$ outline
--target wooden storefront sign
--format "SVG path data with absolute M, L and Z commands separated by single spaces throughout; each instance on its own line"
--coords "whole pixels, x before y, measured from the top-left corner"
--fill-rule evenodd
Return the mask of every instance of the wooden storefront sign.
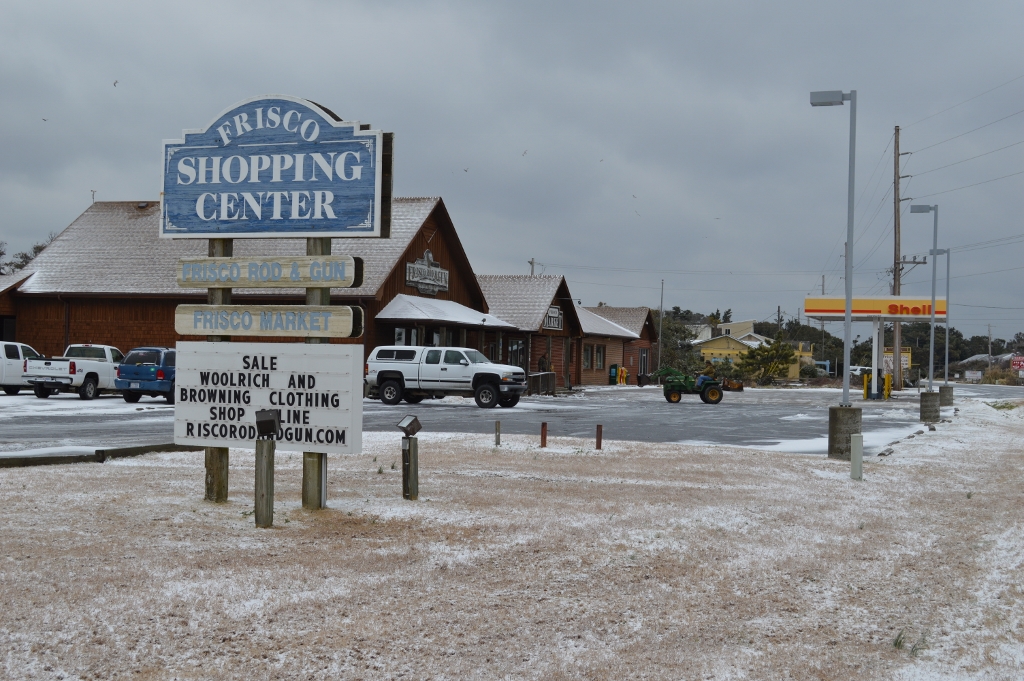
M 241 305 L 179 305 L 175 312 L 175 331 L 181 335 L 198 336 L 220 335 L 227 336 L 298 337 L 303 338 L 346 338 L 360 335 L 363 325 L 362 308 L 349 306 Z
M 362 285 L 362 259 L 339 255 L 293 256 L 254 258 L 195 258 L 178 260 L 178 286 L 185 288 L 307 288 L 316 287 L 347 288 Z

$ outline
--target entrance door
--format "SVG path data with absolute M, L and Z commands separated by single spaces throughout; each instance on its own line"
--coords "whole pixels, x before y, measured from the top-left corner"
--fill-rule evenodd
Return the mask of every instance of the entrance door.
M 642 375 L 649 373 L 649 349 L 645 348 L 641 348 L 639 351 L 639 362 L 638 373 Z

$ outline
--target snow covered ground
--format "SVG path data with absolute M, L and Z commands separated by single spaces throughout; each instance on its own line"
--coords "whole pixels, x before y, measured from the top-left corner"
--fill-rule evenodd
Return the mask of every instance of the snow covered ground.
M 329 509 L 311 514 L 300 509 L 301 457 L 289 453 L 277 456 L 275 528 L 256 531 L 252 521 L 253 454 L 232 449 L 230 502 L 217 505 L 202 501 L 204 470 L 202 453 L 165 453 L 95 464 L 0 470 L 0 594 L 0 677 L 7 679 L 673 678 L 714 679 L 1012 679 L 1024 665 L 1024 534 L 1021 527 L 1024 402 L 960 399 L 960 412 L 931 432 L 901 437 L 890 456 L 867 459 L 864 482 L 850 481 L 848 464 L 813 456 L 744 448 L 614 442 L 595 452 L 592 439 L 552 438 L 552 448 L 538 449 L 536 437 L 506 436 L 498 449 L 489 434 L 429 433 L 420 439 L 420 502 L 402 501 L 399 433 L 367 433 L 363 455 L 329 458 Z

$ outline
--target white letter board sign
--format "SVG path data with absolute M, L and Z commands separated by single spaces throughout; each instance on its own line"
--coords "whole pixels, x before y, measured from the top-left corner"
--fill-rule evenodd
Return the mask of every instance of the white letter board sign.
M 262 409 L 281 409 L 281 428 L 276 437 L 278 450 L 349 454 L 361 452 L 363 345 L 179 342 L 177 346 L 174 444 L 252 449 L 256 439 L 255 412 Z

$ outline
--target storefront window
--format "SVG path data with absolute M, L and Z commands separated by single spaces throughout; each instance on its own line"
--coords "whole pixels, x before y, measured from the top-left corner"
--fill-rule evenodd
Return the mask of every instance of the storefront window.
M 525 363 L 526 359 L 525 354 L 525 341 L 521 340 L 509 340 L 509 364 L 514 366 L 525 367 Z
M 593 345 L 583 345 L 583 369 L 591 369 L 592 360 L 593 352 Z
M 405 341 L 406 336 L 405 333 L 405 329 L 401 328 L 395 328 L 395 338 L 394 345 L 404 346 L 406 344 Z
M 598 345 L 595 349 L 595 369 L 605 369 L 605 360 L 606 346 Z

